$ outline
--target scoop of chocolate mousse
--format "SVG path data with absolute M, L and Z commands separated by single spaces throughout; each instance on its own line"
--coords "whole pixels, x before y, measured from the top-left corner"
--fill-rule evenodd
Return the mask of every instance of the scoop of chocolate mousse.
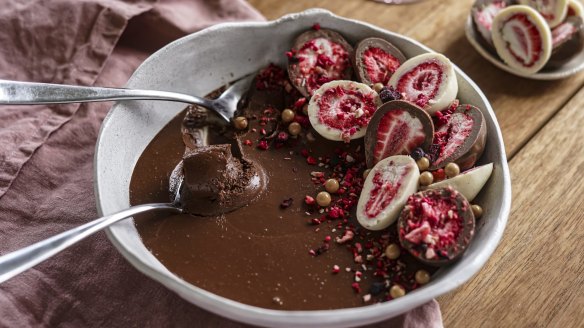
M 241 156 L 237 157 L 232 154 L 232 144 L 219 144 L 194 148 L 187 152 L 183 159 L 183 169 L 184 179 L 180 192 L 180 202 L 184 211 L 191 214 L 203 216 L 213 216 L 230 212 L 248 204 L 258 198 L 266 185 L 266 176 L 262 168 Z

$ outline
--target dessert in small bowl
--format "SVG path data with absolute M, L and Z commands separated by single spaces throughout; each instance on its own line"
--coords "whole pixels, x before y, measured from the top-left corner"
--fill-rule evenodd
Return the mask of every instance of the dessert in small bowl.
M 305 114 L 301 104 L 296 112 L 300 122 L 290 121 L 282 107 L 276 110 L 276 120 L 265 117 L 266 127 L 253 126 L 264 121 L 262 115 L 271 116 L 273 111 L 261 111 L 254 120 L 251 114 L 248 127 L 241 119 L 235 122 L 237 140 L 242 140 L 240 147 L 216 147 L 217 152 L 237 157 L 239 148 L 261 160 L 268 187 L 284 194 L 295 185 L 295 179 L 307 179 L 306 189 L 289 193 L 304 194 L 308 189 L 314 191 L 302 198 L 275 198 L 277 201 L 266 201 L 273 195 L 265 192 L 245 206 L 214 219 L 204 217 L 176 218 L 171 224 L 164 217 L 154 232 L 167 237 L 154 246 L 142 223 L 129 220 L 113 226 L 106 231 L 115 247 L 139 270 L 196 305 L 228 318 L 262 326 L 357 326 L 397 316 L 457 287 L 474 275 L 487 260 L 502 237 L 510 206 L 511 189 L 504 147 L 495 115 L 480 89 L 466 75 L 442 57 L 422 58 L 417 63 L 404 65 L 413 69 L 436 65 L 450 72 L 458 87 L 457 97 L 461 104 L 471 104 L 481 112 L 486 136 L 482 155 L 474 165 L 492 164 L 492 174 L 473 202 L 480 204 L 485 213 L 477 220 L 472 241 L 466 245 L 464 254 L 456 254 L 456 260 L 432 271 L 431 282 L 421 275 L 419 285 L 406 291 L 399 287 L 381 285 L 386 302 L 373 302 L 370 290 L 358 291 L 370 281 L 367 255 L 373 255 L 374 244 L 343 243 L 353 237 L 359 238 L 356 230 L 346 229 L 351 220 L 334 219 L 332 224 L 306 219 L 325 216 L 336 217 L 348 214 L 332 210 L 331 202 L 344 201 L 338 190 L 350 188 L 345 194 L 348 204 L 358 205 L 350 186 L 343 184 L 352 176 L 363 189 L 371 187 L 361 177 L 367 161 L 342 147 L 354 147 L 355 153 L 365 137 L 356 128 L 333 121 L 319 131 L 316 127 L 320 119 L 326 121 L 325 99 L 342 91 L 343 94 L 371 95 L 373 107 L 379 105 L 374 89 L 351 80 L 345 82 L 327 81 L 317 78 L 300 95 L 310 99 Z M 315 26 L 341 34 L 349 46 L 372 36 L 389 42 L 403 54 L 401 61 L 431 52 L 431 50 L 412 40 L 358 21 L 342 18 L 322 10 L 311 10 L 264 23 L 224 23 L 171 43 L 144 62 L 129 81 L 128 86 L 205 95 L 241 76 L 262 70 L 273 64 L 281 67 L 289 66 L 290 60 L 285 54 L 294 49 L 295 40 Z M 132 175 L 141 170 L 152 176 L 163 176 L 176 165 L 164 158 L 173 155 L 180 161 L 183 152 L 173 143 L 158 145 L 158 153 L 146 170 L 140 158 L 159 137 L 175 121 L 177 142 L 181 142 L 180 126 L 184 104 L 137 101 L 116 104 L 104 122 L 96 150 L 96 191 L 98 208 L 102 215 L 130 206 L 133 191 L 150 188 Z M 306 131 L 314 124 L 314 138 L 323 144 L 337 143 L 341 160 L 277 146 L 294 140 L 298 124 Z M 340 165 L 344 179 L 337 179 L 337 184 L 322 180 L 322 188 L 331 193 L 316 193 L 313 180 L 319 182 L 324 172 Z M 410 172 L 418 167 L 409 155 L 398 155 L 399 159 L 379 158 L 379 163 L 403 163 Z M 384 249 L 379 255 L 382 266 L 396 255 L 395 247 Z M 192 275 L 193 270 L 227 279 L 196 282 L 198 278 Z M 260 279 L 255 286 L 255 274 L 270 274 L 262 268 L 272 268 L 273 274 L 285 280 Z M 259 283 L 274 282 L 273 294 L 243 295 L 263 290 Z M 360 124 L 370 111 L 356 112 L 351 124 Z M 169 250 L 184 257 L 180 267 L 167 256 Z M 307 71 L 288 67 L 291 82 Z M 168 234 L 168 227 L 180 224 L 189 229 L 194 224 L 198 229 L 189 230 L 174 229 L 174 234 Z M 225 242 L 214 248 L 201 241 L 224 238 Z M 440 102 L 421 97 L 418 105 L 430 107 Z M 393 102 L 384 104 L 394 116 L 401 117 Z M 203 231 L 234 231 L 238 234 L 202 234 Z M 177 244 L 194 245 L 196 249 L 172 249 Z M 202 258 L 197 249 L 206 249 L 212 255 Z M 301 263 L 304 266 L 286 271 L 290 263 Z M 331 295 L 348 295 L 336 304 Z M 397 227 L 397 222 L 381 220 L 385 226 Z M 342 48 L 338 48 L 339 58 L 349 60 Z M 394 81 L 396 88 L 408 88 L 408 84 Z M 279 161 L 268 157 L 277 152 L 283 155 Z M 242 275 L 253 284 L 233 280 Z M 452 97 L 452 92 L 436 92 L 441 97 Z M 246 268 L 251 253 L 260 253 Z M 380 239 L 384 238 L 384 227 L 377 226 Z M 338 66 L 344 80 L 347 66 Z M 389 84 L 393 83 L 384 74 L 376 74 Z M 237 51 L 225 51 L 224 45 L 232 45 Z M 416 113 L 430 123 L 429 114 Z M 344 257 L 333 265 L 335 253 Z M 460 109 L 453 107 L 449 114 L 453 117 Z M 291 165 L 300 158 L 305 166 Z M 302 77 L 294 88 L 303 88 Z M 399 76 L 408 76 L 407 72 L 394 71 Z M 182 265 L 194 259 L 190 269 Z M 404 249 L 402 257 L 413 258 Z M 309 236 L 306 243 L 297 236 Z M 164 187 L 155 192 L 168 194 Z M 384 124 L 385 118 L 376 121 L 379 126 Z M 311 141 L 306 132 L 302 140 Z M 279 122 L 287 122 L 286 131 Z M 274 138 L 267 132 L 287 132 L 274 134 Z M 270 228 L 282 224 L 278 231 Z M 197 161 L 188 164 L 196 168 Z M 279 216 L 267 215 L 279 211 Z M 229 254 L 227 261 L 221 254 Z M 375 169 L 370 179 L 375 180 Z
M 582 4 L 577 0 L 553 0 L 549 1 L 533 0 L 476 0 L 472 7 L 465 27 L 466 37 L 473 47 L 484 57 L 494 65 L 510 73 L 523 77 L 539 80 L 551 80 L 565 78 L 579 72 L 584 69 L 584 29 Z

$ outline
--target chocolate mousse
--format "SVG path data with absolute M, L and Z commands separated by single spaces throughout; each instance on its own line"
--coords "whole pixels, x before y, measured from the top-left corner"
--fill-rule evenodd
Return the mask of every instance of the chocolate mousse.
M 266 177 L 262 168 L 245 158 L 232 156 L 231 144 L 220 144 L 200 147 L 188 151 L 183 160 L 183 171 L 184 177 L 180 192 L 180 198 L 181 206 L 186 213 L 204 216 L 218 215 L 229 212 L 253 202 L 266 187 Z

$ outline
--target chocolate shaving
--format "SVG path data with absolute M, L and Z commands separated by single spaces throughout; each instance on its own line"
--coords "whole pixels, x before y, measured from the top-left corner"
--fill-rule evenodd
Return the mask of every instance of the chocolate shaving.
M 293 198 L 289 198 L 284 200 L 280 203 L 280 208 L 285 209 L 291 206 L 293 202 Z

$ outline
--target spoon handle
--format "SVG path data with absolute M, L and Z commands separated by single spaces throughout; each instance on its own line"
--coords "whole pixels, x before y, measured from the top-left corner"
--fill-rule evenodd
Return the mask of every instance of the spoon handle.
M 49 258 L 68 247 L 114 223 L 137 214 L 153 210 L 170 210 L 179 211 L 181 210 L 171 204 L 146 204 L 132 207 L 114 214 L 100 218 L 80 226 L 64 232 L 11 253 L 0 256 L 0 283 L 1 283 L 24 271 Z
M 173 101 L 200 105 L 209 108 L 211 102 L 206 99 L 194 96 L 178 93 L 164 91 L 117 88 L 95 87 L 78 86 L 31 82 L 27 82 L 4 80 L 0 80 L 0 104 L 13 104 L 17 105 L 30 104 L 46 104 L 69 103 L 92 102 L 126 100 L 160 100 Z

